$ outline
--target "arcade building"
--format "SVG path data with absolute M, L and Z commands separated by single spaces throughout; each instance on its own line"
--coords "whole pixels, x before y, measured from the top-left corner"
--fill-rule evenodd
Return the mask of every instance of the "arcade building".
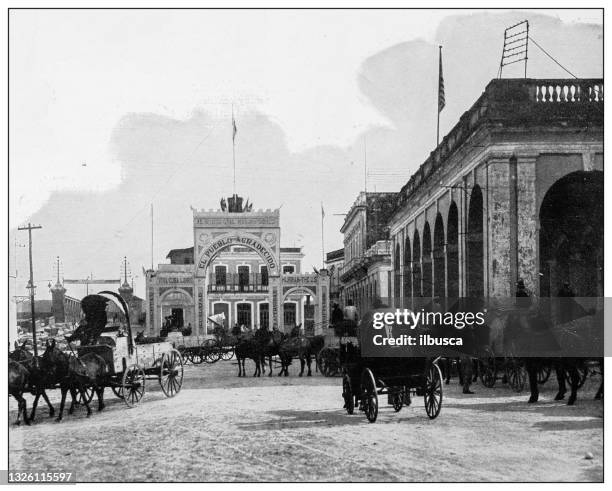
M 225 327 L 229 329 L 236 324 L 255 329 L 261 327 L 278 328 L 285 332 L 301 324 L 306 335 L 318 334 L 326 323 L 329 301 L 329 277 L 325 269 L 315 273 L 302 273 L 302 262 L 304 255 L 301 247 L 280 247 L 280 210 L 252 210 L 252 206 L 243 206 L 241 197 L 235 196 L 221 200 L 221 210 L 193 210 L 193 227 L 194 245 L 188 248 L 171 250 L 166 257 L 170 261 L 146 272 L 147 335 L 155 337 L 169 320 L 174 328 L 191 329 L 191 335 L 210 336 L 214 325 L 208 318 L 223 313 Z

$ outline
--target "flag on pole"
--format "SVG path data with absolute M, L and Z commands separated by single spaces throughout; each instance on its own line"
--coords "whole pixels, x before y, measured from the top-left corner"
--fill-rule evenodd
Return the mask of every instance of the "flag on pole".
M 232 114 L 232 121 L 233 133 L 232 140 L 233 138 L 233 143 L 235 143 L 235 137 L 237 132 L 237 128 L 233 113 Z
M 442 63 L 442 48 L 440 45 L 439 58 L 439 76 L 438 99 L 438 114 L 442 111 L 445 106 L 445 94 L 444 83 Z
M 321 203 L 321 208 L 322 218 L 326 217 L 325 216 L 324 208 L 322 202 Z

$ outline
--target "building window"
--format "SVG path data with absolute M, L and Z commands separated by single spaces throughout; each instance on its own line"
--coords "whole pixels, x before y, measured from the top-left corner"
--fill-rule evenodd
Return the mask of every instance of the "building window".
M 238 266 L 238 271 L 239 289 L 240 291 L 244 291 L 248 290 L 249 280 L 249 266 Z
M 291 302 L 287 302 L 283 304 L 283 316 L 284 324 L 285 328 L 291 328 L 296 325 L 297 313 L 297 307 L 295 303 Z
M 227 283 L 227 271 L 226 266 L 215 266 L 215 285 L 218 286 L 225 286 Z
M 292 265 L 284 265 L 283 268 L 283 274 L 291 274 L 295 272 L 295 267 Z
M 261 284 L 263 286 L 268 286 L 268 270 L 267 266 L 263 265 L 264 266 L 260 266 Z
M 240 325 L 244 325 L 250 327 L 251 325 L 251 303 L 237 303 L 237 323 Z
M 260 304 L 259 305 L 259 327 L 262 328 L 269 328 L 269 304 L 267 303 L 262 303 Z

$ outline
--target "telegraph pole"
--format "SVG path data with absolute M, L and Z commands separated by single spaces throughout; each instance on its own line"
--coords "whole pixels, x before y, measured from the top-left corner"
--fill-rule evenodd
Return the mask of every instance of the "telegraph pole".
M 33 277 L 32 243 L 32 230 L 37 229 L 41 229 L 43 226 L 34 226 L 29 223 L 27 227 L 18 227 L 18 230 L 28 230 L 29 238 L 29 254 L 30 276 L 29 283 L 30 293 L 31 313 L 32 331 L 33 339 L 33 344 L 34 356 L 37 357 L 38 355 L 37 339 L 36 335 L 35 312 L 34 297 L 34 293 L 35 287 Z

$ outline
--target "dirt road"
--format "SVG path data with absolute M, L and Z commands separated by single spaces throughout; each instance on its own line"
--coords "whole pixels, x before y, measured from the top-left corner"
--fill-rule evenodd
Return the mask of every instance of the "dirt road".
M 294 365 L 291 377 L 236 378 L 236 365 L 231 361 L 212 365 L 186 366 L 183 390 L 176 398 L 166 399 L 153 380 L 147 387 L 147 394 L 139 407 L 129 409 L 107 389 L 107 408 L 88 419 L 82 407 L 59 423 L 49 418 L 45 405 L 41 406 L 34 426 L 11 426 L 9 436 L 10 466 L 12 470 L 53 471 L 63 469 L 76 471 L 79 481 L 278 481 L 466 481 L 601 481 L 603 477 L 603 402 L 591 400 L 600 379 L 588 380 L 574 408 L 553 401 L 555 380 L 544 385 L 539 404 L 528 405 L 526 393 L 517 395 L 503 387 L 487 389 L 475 384 L 475 396 L 462 395 L 455 379 L 445 390 L 442 411 L 436 421 L 427 419 L 421 398 L 415 398 L 412 406 L 396 414 L 382 396 L 378 422 L 369 425 L 362 412 L 349 417 L 342 408 L 340 378 L 297 378 Z M 16 419 L 16 403 L 11 399 L 10 423 Z

